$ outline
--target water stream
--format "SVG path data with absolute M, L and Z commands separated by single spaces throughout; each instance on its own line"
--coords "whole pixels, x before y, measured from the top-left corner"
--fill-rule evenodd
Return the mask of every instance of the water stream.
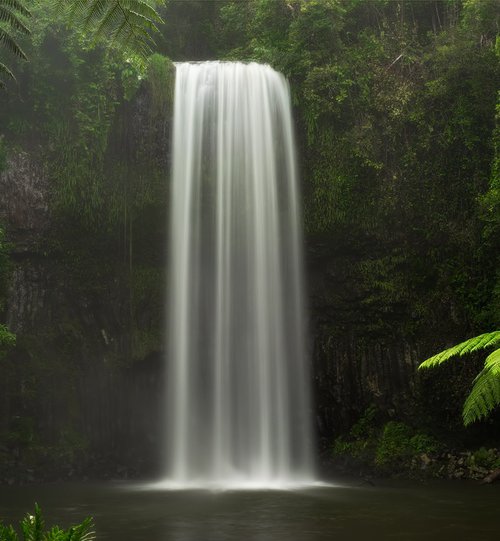
M 202 62 L 177 64 L 175 86 L 168 301 L 167 403 L 164 484 L 177 487 L 208 486 L 248 486 L 273 487 L 307 483 L 313 481 L 308 374 L 304 342 L 305 333 L 299 199 L 289 91 L 285 78 L 268 66 L 251 63 Z

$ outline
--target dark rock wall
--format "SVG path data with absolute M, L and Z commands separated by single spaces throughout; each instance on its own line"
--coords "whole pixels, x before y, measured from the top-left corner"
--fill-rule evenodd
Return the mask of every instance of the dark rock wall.
M 48 477 L 62 475 L 126 476 L 152 474 L 159 465 L 163 377 L 163 307 L 166 200 L 150 204 L 127 217 L 122 236 L 106 238 L 107 232 L 90 232 L 73 227 L 69 234 L 51 211 L 51 182 L 39 152 L 11 152 L 8 169 L 0 175 L 0 221 L 6 224 L 12 251 L 13 266 L 6 321 L 18 338 L 17 347 L 7 360 L 0 386 L 0 431 L 11 436 L 3 445 L 8 468 L 28 466 Z M 417 365 L 437 346 L 434 332 L 425 337 L 405 333 L 412 316 L 410 306 L 366 305 L 367 293 L 354 269 L 363 255 L 333 245 L 334 240 L 309 237 L 306 242 L 312 376 L 315 424 L 320 445 L 326 448 L 335 436 L 348 429 L 371 403 L 392 415 L 410 413 L 418 390 Z M 129 176 L 147 183 L 146 164 L 151 162 L 162 183 L 166 185 L 170 160 L 170 118 L 154 113 L 150 94 L 143 87 L 132 101 L 117 112 L 106 158 L 106 166 L 111 173 L 117 161 L 126 162 Z M 139 267 L 146 274 L 153 269 L 161 279 L 135 284 L 134 273 Z M 71 244 L 80 246 L 75 253 Z
M 3 376 L 0 381 L 0 451 L 3 461 L 0 471 L 0 480 L 9 480 L 10 471 L 27 470 L 30 476 L 50 478 L 67 475 L 123 476 L 152 473 L 158 465 L 163 377 L 162 348 L 163 322 L 156 305 L 162 302 L 164 283 L 143 283 L 135 278 L 136 266 L 163 276 L 165 244 L 165 200 L 145 209 L 148 220 L 130 216 L 132 235 L 125 244 L 120 236 L 106 232 L 79 230 L 77 224 L 66 230 L 67 216 L 63 220 L 51 210 L 51 184 L 41 152 L 10 151 L 7 169 L 0 175 L 0 222 L 4 224 L 11 247 L 10 257 L 12 266 L 4 320 L 17 336 L 17 345 L 4 361 Z M 108 146 L 108 160 L 111 165 L 114 159 L 146 161 L 157 155 L 155 176 L 163 175 L 163 184 L 167 183 L 170 146 L 170 120 L 160 117 L 151 120 L 148 90 L 142 88 L 132 103 L 118 111 L 115 129 Z M 154 327 L 154 339 L 141 343 L 143 326 Z M 147 169 L 143 167 L 143 182 L 147 182 Z M 144 252 L 149 260 L 142 262 Z

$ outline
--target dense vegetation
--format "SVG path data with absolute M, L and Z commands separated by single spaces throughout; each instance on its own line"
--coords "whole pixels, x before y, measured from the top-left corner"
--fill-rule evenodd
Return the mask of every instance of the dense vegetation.
M 325 239 L 325 244 L 347 243 L 351 250 L 367 250 L 370 258 L 360 258 L 356 272 L 367 292 L 366 309 L 373 312 L 373 326 L 383 325 L 384 316 L 376 311 L 411 309 L 412 317 L 399 328 L 406 334 L 424 326 L 438 328 L 452 319 L 462 326 L 457 332 L 473 329 L 488 330 L 500 324 L 498 260 L 498 172 L 495 155 L 495 109 L 499 79 L 497 45 L 498 3 L 486 0 L 458 2 L 344 2 L 324 0 L 308 2 L 286 2 L 266 1 L 229 4 L 220 9 L 220 48 L 228 58 L 251 58 L 271 63 L 289 76 L 301 121 L 307 233 Z M 395 332 L 386 326 L 383 332 Z
M 363 1 L 349 0 L 256 0 L 240 1 L 172 0 L 159 10 L 162 21 L 150 18 L 159 28 L 147 68 L 113 49 L 113 32 L 99 42 L 70 26 L 68 16 L 47 0 L 32 8 L 31 35 L 16 38 L 31 62 L 11 60 L 17 83 L 11 81 L 0 97 L 0 170 L 14 171 L 19 155 L 28 156 L 50 185 L 50 224 L 30 248 L 34 260 L 66 293 L 50 297 L 51 317 L 33 316 L 37 328 L 13 329 L 0 325 L 0 360 L 18 335 L 14 353 L 2 360 L 12 414 L 0 427 L 0 454 L 12 455 L 13 448 L 28 463 L 37 454 L 61 456 L 70 463 L 92 444 L 92 434 L 82 435 L 84 420 L 72 392 L 85 370 L 100 373 L 101 365 L 130 368 L 162 350 L 161 293 L 168 156 L 161 145 L 167 144 L 172 90 L 172 60 L 234 59 L 267 62 L 288 76 L 292 92 L 303 186 L 308 270 L 320 275 L 324 288 L 311 287 L 316 369 L 320 375 L 332 361 L 330 352 L 351 344 L 385 351 L 397 343 L 417 352 L 418 362 L 455 342 L 500 328 L 500 133 L 498 3 L 494 0 Z M 395 433 L 412 447 L 420 434 L 454 434 L 467 444 L 498 433 L 498 418 L 478 432 L 460 432 L 460 409 L 481 360 L 472 356 L 472 367 L 464 371 L 452 366 L 421 375 L 403 398 L 393 400 L 367 380 L 359 404 L 345 405 L 327 393 L 327 407 L 339 412 L 335 429 L 325 429 L 329 446 L 338 427 L 347 431 L 372 401 L 383 411 L 373 450 L 386 465 L 388 452 L 375 451 Z M 0 234 L 0 315 L 14 310 L 4 305 L 13 270 L 27 263 L 18 246 L 10 246 Z M 53 374 L 66 378 L 68 388 L 58 390 L 60 403 L 73 404 L 64 417 L 47 412 L 45 391 L 54 389 Z M 346 349 L 351 365 L 356 366 L 358 349 Z M 80 300 L 77 307 L 62 299 L 71 295 Z M 97 322 L 90 324 L 84 313 L 88 310 Z M 344 388 L 357 370 L 345 374 Z M 16 234 L 6 229 L 11 245 Z

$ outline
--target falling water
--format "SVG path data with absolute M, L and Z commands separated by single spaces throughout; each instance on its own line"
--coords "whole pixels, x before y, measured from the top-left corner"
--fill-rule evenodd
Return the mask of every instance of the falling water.
M 310 436 L 308 375 L 304 343 L 304 319 L 301 256 L 300 212 L 289 91 L 285 78 L 268 66 L 255 64 L 207 62 L 178 64 L 176 68 L 168 298 L 168 367 L 165 483 L 177 486 L 281 486 L 312 481 L 313 473 Z

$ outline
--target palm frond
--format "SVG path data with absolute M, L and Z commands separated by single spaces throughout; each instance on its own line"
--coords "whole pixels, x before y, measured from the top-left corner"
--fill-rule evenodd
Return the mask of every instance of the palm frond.
M 459 344 L 445 350 L 431 357 L 420 364 L 419 369 L 430 368 L 441 364 L 456 356 L 461 356 L 494 346 L 500 343 L 500 331 L 494 331 L 489 333 L 485 333 L 467 340 Z
M 473 387 L 464 404 L 462 416 L 466 426 L 475 421 L 485 417 L 497 406 L 500 404 L 500 348 L 492 352 L 487 358 L 483 369 L 475 379 Z

